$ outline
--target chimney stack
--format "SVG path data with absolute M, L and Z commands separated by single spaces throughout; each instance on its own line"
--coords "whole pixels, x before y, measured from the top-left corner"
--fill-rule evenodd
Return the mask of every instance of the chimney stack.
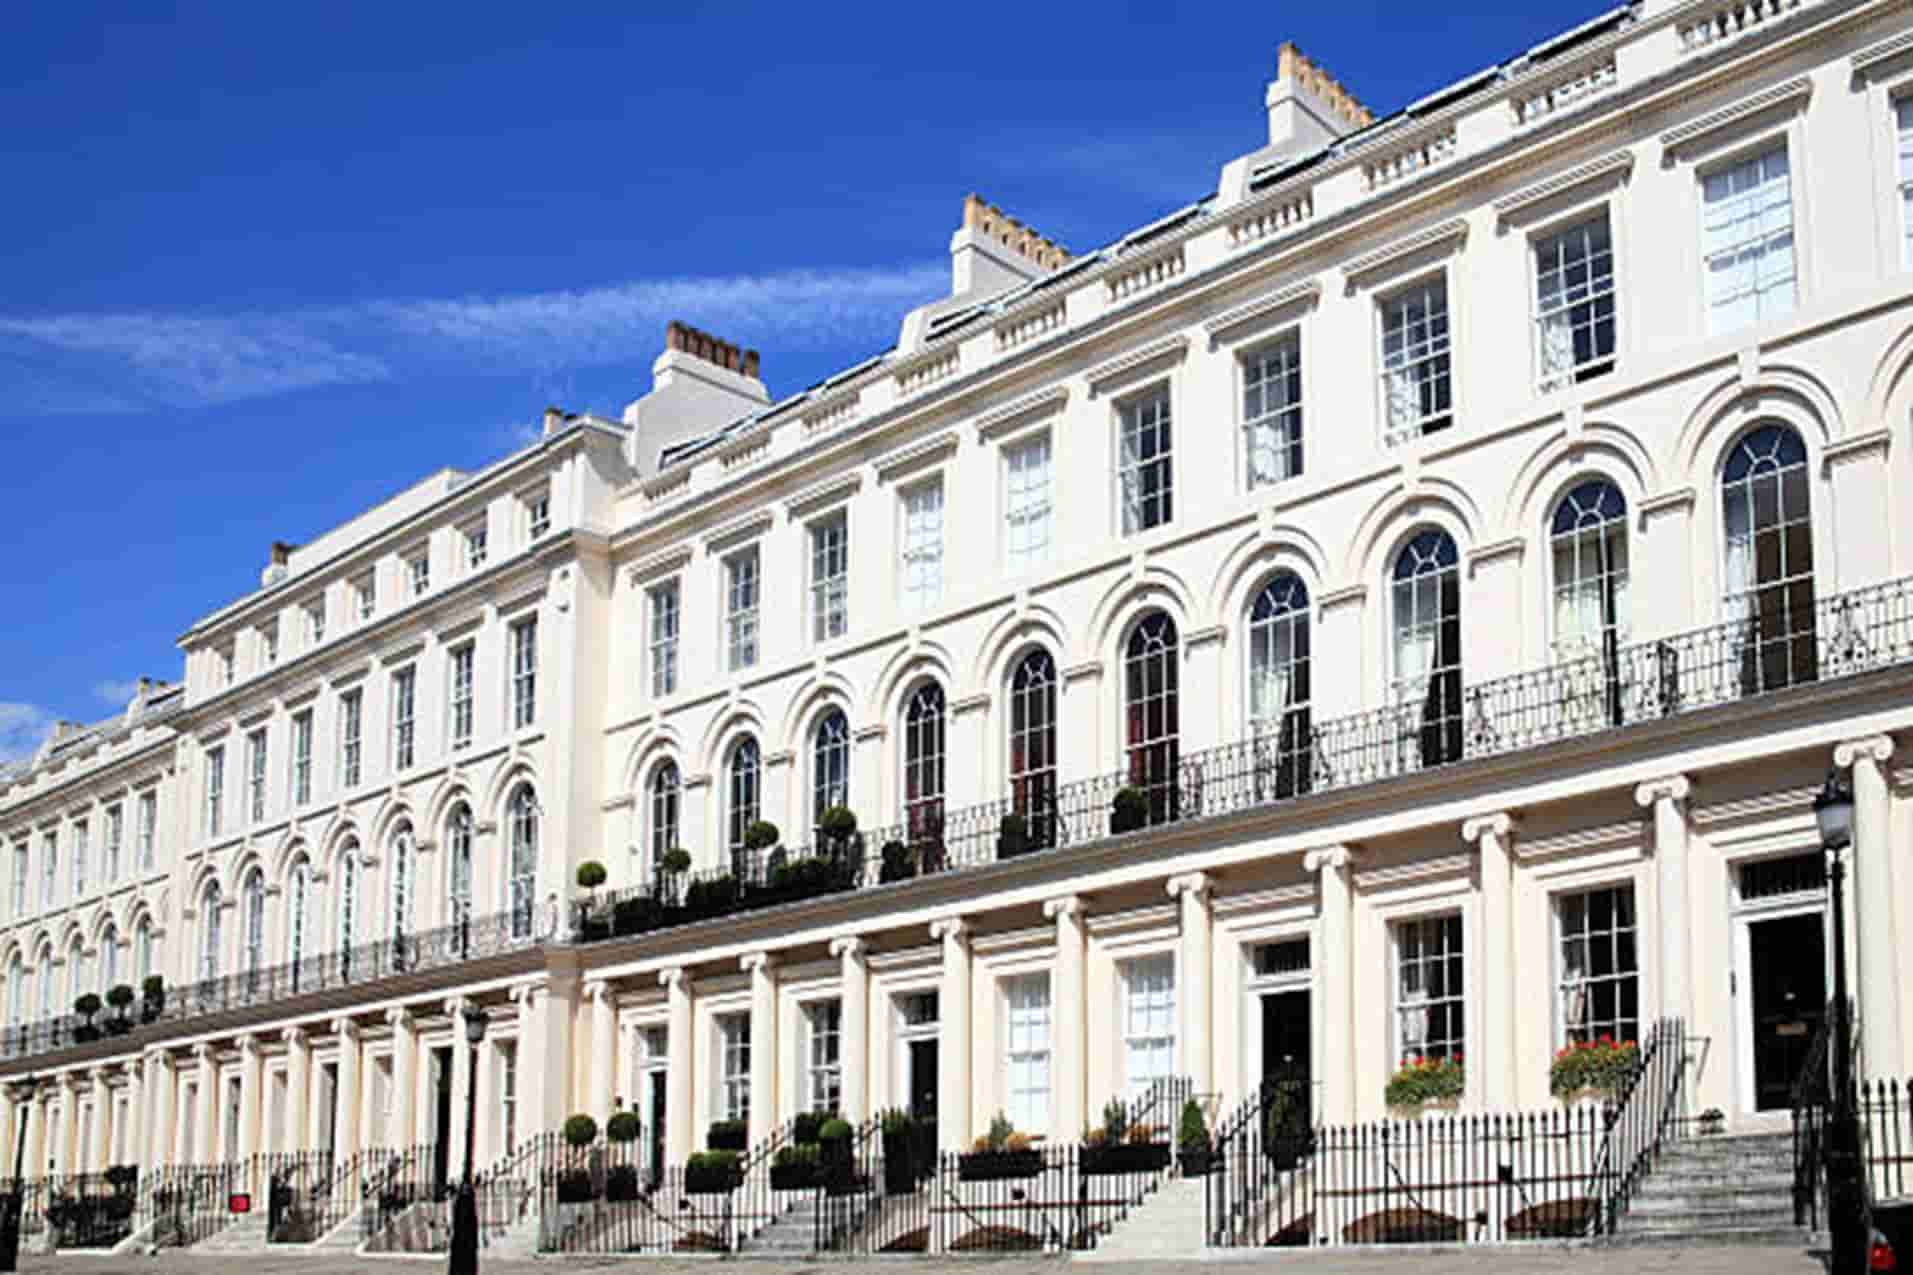
M 1285 41 L 1279 46 L 1277 79 L 1268 86 L 1266 97 L 1271 147 L 1291 156 L 1307 153 L 1374 122 L 1373 114 L 1322 67 L 1307 57 L 1294 43 Z
M 543 411 L 542 426 L 542 437 L 549 437 L 558 431 L 562 426 L 566 418 L 566 414 L 561 408 L 554 406 L 549 406 Z
M 294 544 L 276 539 L 270 544 L 268 565 L 261 571 L 261 587 L 269 587 L 282 581 L 289 573 L 289 564 L 290 554 L 298 547 Z
M 760 353 L 753 349 L 745 349 L 680 321 L 672 320 L 667 324 L 667 350 L 682 352 L 750 379 L 759 379 Z
M 997 292 L 1040 277 L 1067 264 L 1071 257 L 1067 249 L 972 192 L 964 199 L 962 223 L 951 239 L 953 297 L 976 292 Z

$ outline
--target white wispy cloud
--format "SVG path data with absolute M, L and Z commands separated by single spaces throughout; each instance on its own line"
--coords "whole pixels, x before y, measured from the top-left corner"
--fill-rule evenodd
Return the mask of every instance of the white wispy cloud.
M 136 680 L 127 680 L 121 681 L 107 680 L 96 683 L 93 689 L 96 697 L 105 704 L 115 709 L 123 709 L 137 691 L 138 685 Z
M 647 361 L 660 348 L 664 321 L 678 317 L 763 349 L 806 351 L 871 347 L 891 340 L 904 310 L 940 294 L 947 282 L 947 266 L 927 263 L 893 268 L 806 270 L 753 275 L 673 278 L 531 294 L 374 300 L 350 305 L 215 315 L 151 312 L 0 317 L 0 397 L 50 412 L 112 412 L 156 406 L 208 406 L 323 386 L 380 382 L 423 371 L 529 372 L 548 378 L 564 369 Z
M 17 702 L 0 702 L 0 763 L 23 760 L 32 757 L 52 729 L 54 718 L 38 706 Z

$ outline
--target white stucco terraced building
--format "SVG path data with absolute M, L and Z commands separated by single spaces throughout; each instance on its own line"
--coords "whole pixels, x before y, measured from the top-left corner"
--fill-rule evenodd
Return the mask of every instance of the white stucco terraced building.
M 1641 0 L 1380 120 L 1292 47 L 1268 90 L 1269 146 L 1224 163 L 1213 196 L 1080 257 L 973 198 L 952 241 L 953 295 L 903 317 L 898 346 L 786 402 L 769 401 L 754 353 L 675 324 L 648 392 L 617 421 L 552 412 L 540 442 L 477 473 L 441 472 L 302 546 L 275 546 L 260 586 L 183 634 L 184 679 L 143 688 L 121 719 L 63 731 L 0 782 L 6 1076 L 41 1076 L 26 1135 L 35 1171 L 236 1161 L 258 1152 L 463 1144 L 472 1085 L 482 1162 L 581 1112 L 639 1111 L 649 1157 L 682 1162 L 716 1119 L 747 1120 L 753 1142 L 807 1109 L 933 1114 L 942 1145 L 966 1148 L 1000 1111 L 1025 1132 L 1069 1140 L 1111 1099 L 1175 1076 L 1226 1108 L 1280 1065 L 1305 1070 L 1319 1121 L 1372 1120 L 1403 1057 L 1465 1058 L 1464 1111 L 1545 1108 L 1557 1048 L 1682 1017 L 1693 1041 L 1687 1101 L 1741 1128 L 1775 1127 L 1830 989 L 1822 862 L 1809 802 L 1830 766 L 1850 773 L 1858 804 L 1850 937 L 1868 1073 L 1903 1075 L 1913 1044 L 1908 982 L 1913 695 L 1913 10 L 1898 0 Z M 736 907 L 723 880 L 771 886 L 771 855 L 743 841 L 765 819 L 800 863 L 827 807 L 853 811 L 863 832 L 848 889 Z M 75 1038 L 75 998 L 156 973 L 166 991 L 96 1039 Z M 604 863 L 603 932 L 574 935 L 575 868 Z M 674 847 L 691 857 L 665 899 L 697 895 L 706 920 L 641 904 Z M 467 1002 L 491 1011 L 474 1072 L 452 1015 Z M 1122 788 L 1140 788 L 1139 829 L 1111 834 Z

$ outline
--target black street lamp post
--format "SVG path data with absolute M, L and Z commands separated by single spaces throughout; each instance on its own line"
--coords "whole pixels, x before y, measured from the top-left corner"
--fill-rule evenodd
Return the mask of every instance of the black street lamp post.
M 464 1179 L 454 1202 L 449 1268 L 450 1275 L 476 1275 L 478 1268 L 479 1231 L 474 1182 L 477 1057 L 488 1023 L 487 1014 L 478 1006 L 467 1006 L 464 1012 L 465 1033 L 471 1056 L 468 1071 Z
M 0 1217 L 0 1271 L 9 1272 L 17 1270 L 18 1255 L 24 1202 L 24 1159 L 31 1100 L 37 1084 L 34 1077 L 27 1075 L 18 1079 L 10 1088 L 20 1104 L 17 1117 L 18 1128 L 12 1190 L 0 1204 L 4 1212 Z
M 1860 1130 L 1856 1099 L 1845 939 L 1844 884 L 1845 871 L 1844 852 L 1852 843 L 1853 795 L 1832 770 L 1813 805 L 1823 845 L 1830 857 L 1828 877 L 1832 917 L 1834 968 L 1833 1076 L 1832 1109 L 1827 1136 L 1826 1171 L 1832 1251 L 1831 1275 L 1864 1275 L 1868 1265 L 1868 1231 L 1860 1159 Z

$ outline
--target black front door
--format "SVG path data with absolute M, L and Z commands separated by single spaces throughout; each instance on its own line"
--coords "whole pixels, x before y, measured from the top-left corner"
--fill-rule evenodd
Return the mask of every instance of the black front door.
M 1755 1110 L 1789 1109 L 1792 1088 L 1806 1060 L 1814 1036 L 1824 1016 L 1827 999 L 1822 915 L 1812 914 L 1750 923 L 1749 930 Z
M 660 1180 L 663 1173 L 665 1157 L 665 1135 L 668 1113 L 667 1099 L 668 1091 L 668 1073 L 662 1070 L 653 1070 L 647 1073 L 649 1141 L 650 1150 L 649 1163 L 652 1182 Z
M 1261 998 L 1263 1120 L 1260 1132 L 1267 1153 L 1280 1169 L 1286 1169 L 1307 1150 L 1312 1125 L 1311 1042 L 1310 993 L 1305 990 L 1267 994 Z
M 920 1181 L 933 1173 L 939 1144 L 937 1126 L 939 1087 L 939 1042 L 935 1039 L 909 1041 L 910 1111 L 913 1122 L 913 1143 L 911 1151 L 915 1177 Z
M 448 1180 L 452 1119 L 452 1050 L 447 1047 L 434 1049 L 436 1077 L 436 1109 L 433 1184 L 441 1194 Z

